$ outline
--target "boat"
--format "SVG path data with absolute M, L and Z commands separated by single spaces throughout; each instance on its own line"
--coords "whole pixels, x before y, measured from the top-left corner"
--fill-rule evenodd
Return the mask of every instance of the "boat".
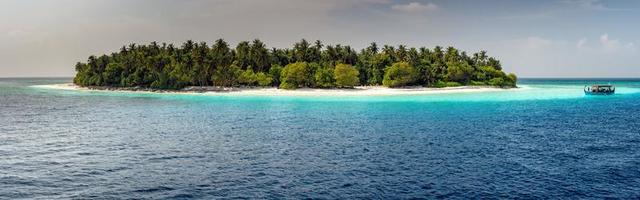
M 610 84 L 595 84 L 593 85 L 584 87 L 584 91 L 586 95 L 611 95 L 615 93 L 615 86 L 614 86 Z

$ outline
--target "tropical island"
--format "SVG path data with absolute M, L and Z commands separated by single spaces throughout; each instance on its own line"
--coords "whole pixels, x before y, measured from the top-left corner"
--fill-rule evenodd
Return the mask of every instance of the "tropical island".
M 350 88 L 368 86 L 382 86 L 392 88 L 401 88 L 409 86 L 435 88 L 470 86 L 505 88 L 516 87 L 517 75 L 503 73 L 500 61 L 487 55 L 485 50 L 470 55 L 453 47 L 444 48 L 437 46 L 431 49 L 425 47 L 409 48 L 403 45 L 396 47 L 385 45 L 380 49 L 375 42 L 359 51 L 345 45 L 325 45 L 320 41 L 310 43 L 304 39 L 294 44 L 292 48 L 268 48 L 261 40 L 245 41 L 238 43 L 234 50 L 222 39 L 217 39 L 211 47 L 204 42 L 196 43 L 189 39 L 178 48 L 171 44 L 153 42 L 147 45 L 131 44 L 110 55 L 90 56 L 86 63 L 79 62 L 74 66 L 77 73 L 73 81 L 77 86 L 97 89 L 140 88 L 164 90 L 182 90 L 186 88 L 273 87 L 283 89 L 312 88 Z

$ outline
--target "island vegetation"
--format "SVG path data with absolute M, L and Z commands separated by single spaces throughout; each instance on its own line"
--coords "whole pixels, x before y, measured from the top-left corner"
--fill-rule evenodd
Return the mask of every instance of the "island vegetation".
M 90 56 L 86 63 L 77 63 L 75 67 L 77 73 L 73 82 L 80 86 L 133 87 L 160 89 L 180 89 L 190 86 L 209 86 L 232 87 L 255 86 L 268 87 L 273 86 L 285 89 L 294 89 L 302 87 L 317 88 L 349 88 L 366 85 L 374 86 L 381 85 L 389 87 L 419 86 L 432 87 L 447 87 L 469 85 L 478 86 L 515 87 L 517 77 L 513 74 L 503 73 L 500 61 L 487 55 L 484 50 L 470 55 L 453 47 L 444 48 L 437 46 L 432 49 L 423 47 L 417 48 L 408 48 L 402 45 L 396 47 L 385 45 L 381 48 L 375 43 L 359 51 L 344 45 L 325 45 L 320 41 L 310 43 L 304 39 L 294 44 L 292 48 L 269 48 L 259 39 L 241 42 L 234 48 L 220 38 L 210 46 L 203 42 L 197 43 L 190 40 L 177 47 L 171 44 L 153 42 L 147 45 L 131 44 L 110 55 Z

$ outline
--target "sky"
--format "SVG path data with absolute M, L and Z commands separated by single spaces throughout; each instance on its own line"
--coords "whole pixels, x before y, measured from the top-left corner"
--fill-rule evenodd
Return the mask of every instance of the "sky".
M 640 12 L 640 1 L 570 0 L 545 1 L 499 0 L 246 0 L 103 0 L 0 0 L 0 77 L 71 77 L 75 75 L 74 66 L 77 61 L 85 61 L 91 55 L 109 54 L 130 43 L 144 44 L 155 41 L 179 44 L 189 39 L 211 43 L 220 37 L 234 45 L 240 41 L 259 38 L 270 47 L 288 47 L 303 38 L 322 41 L 326 44 L 347 44 L 360 49 L 371 43 L 398 45 L 402 44 L 412 47 L 454 46 L 470 53 L 484 50 L 502 61 L 504 71 L 516 73 L 520 77 L 640 77 Z

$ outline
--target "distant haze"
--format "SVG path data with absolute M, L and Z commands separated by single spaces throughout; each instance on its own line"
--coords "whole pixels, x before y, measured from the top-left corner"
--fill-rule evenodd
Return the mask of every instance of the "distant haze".
M 89 55 L 110 53 L 129 43 L 146 43 L 155 41 L 179 44 L 189 39 L 211 43 L 220 37 L 234 45 L 239 41 L 259 38 L 270 47 L 288 47 L 303 38 L 322 41 L 326 44 L 345 44 L 360 49 L 371 43 L 414 46 L 453 46 L 469 52 L 485 50 L 502 61 L 505 72 L 513 72 L 522 77 L 640 77 L 640 25 L 640 1 L 563 0 L 559 1 L 528 1 L 512 0 L 489 1 L 353 0 L 215 0 L 209 1 L 131 0 L 2 0 L 0 4 L 0 77 L 74 76 L 74 63 L 86 60 Z

